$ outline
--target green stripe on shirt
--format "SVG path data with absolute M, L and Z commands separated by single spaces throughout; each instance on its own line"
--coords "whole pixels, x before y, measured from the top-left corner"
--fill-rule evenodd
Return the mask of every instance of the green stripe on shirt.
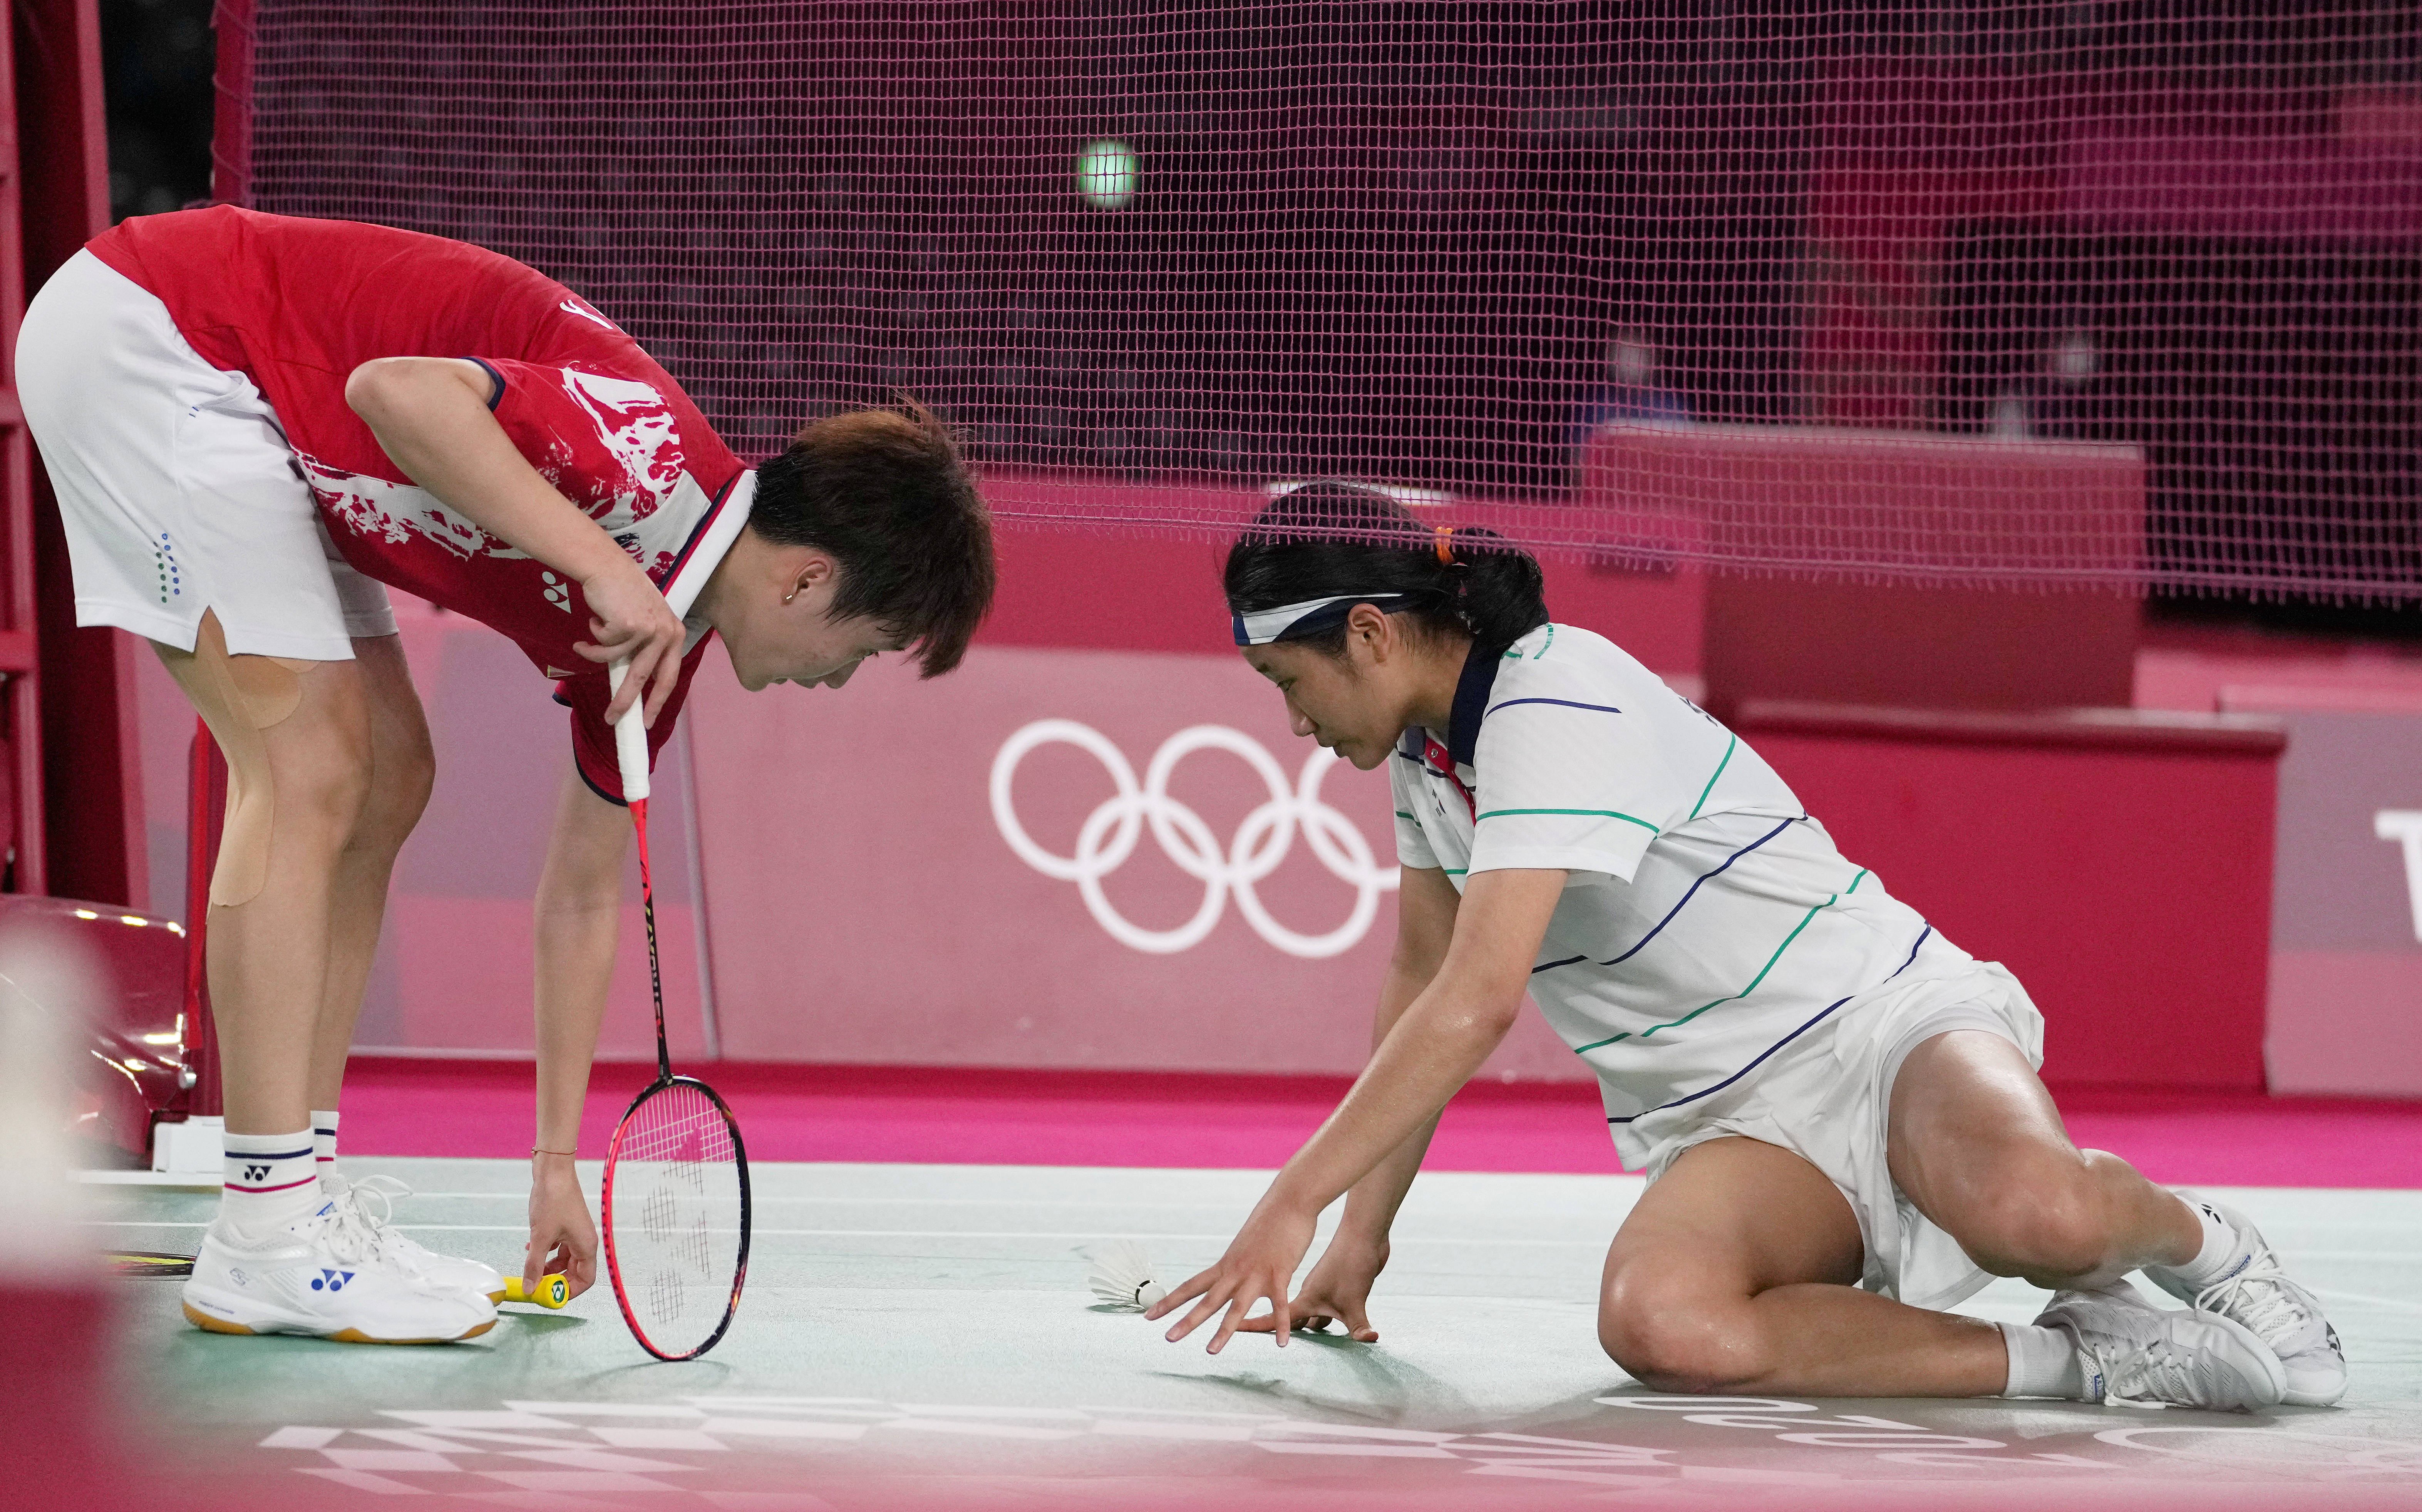
M 1711 794 L 1714 786 L 1728 764 L 1730 758 L 1738 745 L 1738 734 L 1733 734 L 1728 742 L 1727 748 L 1714 772 L 1708 780 L 1689 817 L 1694 820 Z
M 1638 1037 L 1644 1039 L 1660 1030 L 1681 1026 L 1717 1006 L 1745 998 L 1754 991 L 1789 946 L 1813 920 L 1816 914 L 1831 906 L 1857 886 L 1857 882 L 1867 874 L 1863 870 L 1848 890 L 1830 897 L 1826 902 L 1812 908 L 1778 947 L 1750 984 L 1738 993 L 1711 1001 L 1671 1022 L 1658 1025 L 1642 1032 Z M 1574 1048 L 1576 1054 L 1581 1054 L 1634 1036 L 1627 1032 Z
M 1489 811 L 1476 815 L 1475 823 L 1496 817 L 1524 815 L 1562 815 L 1608 817 L 1628 822 L 1658 833 L 1659 827 L 1651 822 L 1617 811 L 1554 808 L 1528 808 L 1522 809 Z

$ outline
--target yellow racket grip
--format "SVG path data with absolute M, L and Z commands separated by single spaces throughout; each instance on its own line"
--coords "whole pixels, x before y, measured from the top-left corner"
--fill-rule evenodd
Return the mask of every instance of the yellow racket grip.
M 506 1277 L 503 1301 L 532 1303 L 551 1310 L 565 1307 L 569 1298 L 568 1279 L 562 1272 L 543 1276 L 534 1293 L 525 1286 L 523 1278 L 517 1274 Z

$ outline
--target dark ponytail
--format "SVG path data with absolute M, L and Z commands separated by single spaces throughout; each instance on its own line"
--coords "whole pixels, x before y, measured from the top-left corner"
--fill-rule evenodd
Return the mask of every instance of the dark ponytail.
M 1322 481 L 1297 486 L 1264 508 L 1229 551 L 1222 579 L 1230 612 L 1244 615 L 1341 593 L 1410 597 L 1403 610 L 1432 635 L 1470 635 L 1479 646 L 1501 650 L 1548 621 L 1542 572 L 1533 557 L 1492 531 L 1469 526 L 1446 531 L 1423 522 L 1384 492 L 1348 482 Z M 1346 629 L 1342 622 L 1288 640 L 1334 654 L 1343 653 Z

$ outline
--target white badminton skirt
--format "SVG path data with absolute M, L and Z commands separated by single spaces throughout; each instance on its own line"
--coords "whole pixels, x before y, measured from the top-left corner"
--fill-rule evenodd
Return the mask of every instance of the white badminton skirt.
M 1950 1236 L 1913 1206 L 1890 1177 L 1886 1150 L 1890 1089 L 1903 1059 L 1926 1038 L 1958 1028 L 1989 1031 L 2008 1039 L 2039 1069 L 2042 1056 L 2042 1018 L 2016 979 L 1998 963 L 1977 962 L 1945 945 L 1940 957 L 1928 947 L 1935 973 L 1895 983 L 1847 1006 L 1807 1037 L 1818 1043 L 1793 1047 L 1787 1058 L 1704 1102 L 1644 1119 L 1642 1132 L 1655 1140 L 1645 1172 L 1653 1183 L 1686 1148 L 1709 1140 L 1741 1135 L 1793 1151 L 1813 1164 L 1842 1190 L 1857 1218 L 1865 1252 L 1862 1286 L 1918 1307 L 1951 1308 L 1992 1281 Z

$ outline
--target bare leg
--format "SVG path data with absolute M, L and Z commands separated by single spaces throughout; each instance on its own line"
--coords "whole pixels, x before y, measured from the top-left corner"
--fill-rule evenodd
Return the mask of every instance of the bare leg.
M 369 793 L 359 821 L 338 860 L 330 900 L 328 964 L 310 1070 L 311 1109 L 337 1110 L 343 1074 L 375 956 L 391 875 L 398 854 L 426 808 L 433 780 L 434 760 L 426 721 L 402 654 L 400 637 L 355 638 L 354 645 L 368 707 L 370 751 Z
M 252 844 L 222 848 L 220 879 L 241 874 L 242 886 L 215 890 L 208 922 L 208 970 L 223 1070 L 228 1130 L 239 1134 L 282 1134 L 307 1126 L 311 1050 L 326 987 L 331 886 L 338 859 L 359 819 L 368 784 L 370 728 L 360 672 L 353 662 L 275 662 L 273 658 L 226 657 L 215 616 L 205 615 L 201 654 L 154 648 L 242 772 L 252 811 Z
M 2201 1225 L 2186 1204 L 2108 1152 L 2080 1151 L 2069 1142 L 2055 1107 L 2022 1055 L 2007 1040 L 1982 1031 L 1953 1031 L 1926 1041 L 1906 1058 L 1892 1092 L 1887 1156 L 1895 1182 L 1924 1213 L 1955 1237 L 1980 1267 L 1996 1275 L 2019 1276 L 2048 1289 L 2096 1288 L 2147 1264 L 2180 1266 L 2194 1259 L 2202 1239 Z
M 1898 1396 L 1972 1396 L 1999 1393 L 2007 1378 L 2007 1355 L 2000 1331 L 1988 1322 L 1914 1308 L 1855 1287 L 1864 1258 L 1861 1236 L 1849 1205 L 1829 1178 L 1796 1154 L 1754 1140 L 1728 1137 L 1691 1148 L 1645 1193 L 1619 1232 L 1607 1258 L 1599 1314 L 1600 1341 L 1616 1362 L 1646 1385 L 1681 1394 Z

